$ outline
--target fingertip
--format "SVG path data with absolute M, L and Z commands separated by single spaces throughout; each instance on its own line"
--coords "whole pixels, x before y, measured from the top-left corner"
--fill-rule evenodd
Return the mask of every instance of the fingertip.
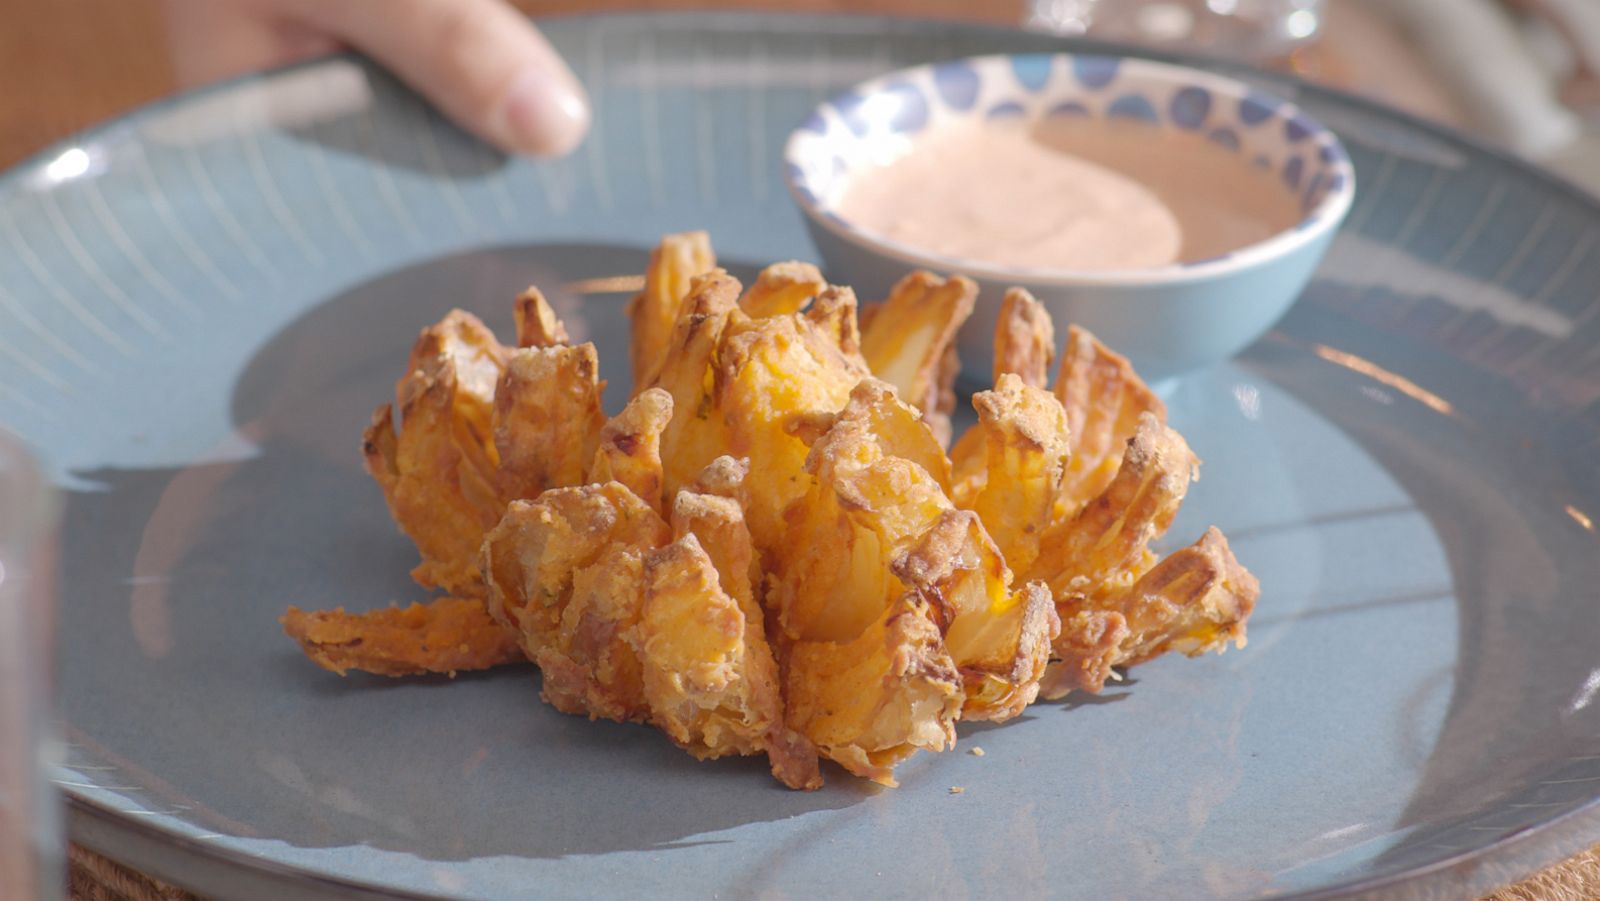
M 565 73 L 553 73 L 541 66 L 534 65 L 528 67 L 512 79 L 499 105 L 491 131 L 491 138 L 508 150 L 538 156 L 562 156 L 574 150 L 586 136 L 591 117 L 588 99 L 576 79 Z
M 298 14 L 381 61 L 441 108 L 454 122 L 508 152 L 548 156 L 566 154 L 582 143 L 590 122 L 589 104 L 583 87 L 560 56 L 529 19 L 502 0 L 339 0 L 333 4 L 316 0 L 271 0 L 275 3 L 293 4 Z

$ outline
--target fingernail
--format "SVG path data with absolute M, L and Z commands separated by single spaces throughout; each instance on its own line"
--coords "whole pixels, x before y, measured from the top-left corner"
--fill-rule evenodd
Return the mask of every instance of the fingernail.
M 574 80 L 543 68 L 531 67 L 515 79 L 508 90 L 502 106 L 503 134 L 513 149 L 533 155 L 563 155 L 575 148 L 582 140 L 588 128 L 590 116 L 587 100 Z

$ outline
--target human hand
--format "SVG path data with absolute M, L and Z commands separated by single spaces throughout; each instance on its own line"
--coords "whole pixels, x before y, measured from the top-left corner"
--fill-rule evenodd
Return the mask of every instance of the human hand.
M 459 125 L 509 152 L 561 156 L 580 144 L 589 124 L 588 98 L 575 76 L 536 28 L 503 0 L 165 0 L 171 56 L 180 85 L 189 86 L 329 52 L 348 45 L 378 60 L 438 106 Z

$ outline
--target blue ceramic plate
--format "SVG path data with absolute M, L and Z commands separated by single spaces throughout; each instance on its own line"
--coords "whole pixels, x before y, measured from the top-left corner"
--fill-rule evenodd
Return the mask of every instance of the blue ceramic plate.
M 659 232 L 705 226 L 725 260 L 742 267 L 811 251 L 778 175 L 783 138 L 821 99 L 862 78 L 912 63 L 981 53 L 1100 48 L 1002 31 L 878 20 L 709 15 L 554 22 L 550 34 L 590 86 L 599 111 L 594 134 L 573 158 L 548 165 L 506 160 L 458 134 L 386 76 L 348 58 L 300 67 L 154 106 L 53 149 L 0 183 L 0 419 L 37 447 L 66 496 L 60 551 L 61 686 L 73 835 L 85 844 L 223 898 L 390 893 L 480 897 L 520 895 L 1266 897 L 1347 892 L 1458 897 L 1516 877 L 1600 837 L 1600 548 L 1592 521 L 1600 518 L 1600 208 L 1569 186 L 1457 137 L 1324 90 L 1250 76 L 1338 131 L 1356 164 L 1362 195 L 1310 289 L 1277 329 L 1235 361 L 1184 380 L 1170 400 L 1173 418 L 1208 464 L 1172 534 L 1177 543 L 1216 522 L 1264 585 L 1248 649 L 1219 658 L 1160 660 L 1098 697 L 1038 706 L 1005 727 L 964 729 L 959 751 L 909 761 L 899 790 L 875 790 L 832 770 L 827 789 L 806 795 L 777 788 L 759 760 L 697 763 L 651 730 L 566 717 L 541 704 L 528 667 L 448 680 L 338 679 L 306 663 L 275 623 L 285 605 L 367 607 L 419 597 L 405 575 L 415 559 L 359 465 L 358 429 L 388 393 L 415 330 L 458 304 L 509 330 L 509 298 L 529 281 L 544 285 L 577 337 L 596 339 L 614 386 L 625 385 L 622 300 L 587 280 L 639 272 Z

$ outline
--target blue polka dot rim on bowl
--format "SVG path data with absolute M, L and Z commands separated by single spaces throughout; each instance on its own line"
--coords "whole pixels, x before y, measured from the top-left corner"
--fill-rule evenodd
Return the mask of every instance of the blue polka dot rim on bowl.
M 974 322 L 993 321 L 988 309 L 1007 285 L 1027 286 L 1059 320 L 1078 322 L 1125 352 L 1152 378 L 1162 378 L 1227 358 L 1258 337 L 1293 304 L 1350 208 L 1356 191 L 1353 165 L 1336 135 L 1292 103 L 1211 72 L 1131 57 L 1055 53 L 981 56 L 914 67 L 869 80 L 818 106 L 791 135 L 784 152 L 785 179 L 833 279 L 853 285 L 865 299 L 882 296 L 895 279 L 914 268 L 964 273 L 983 288 Z M 1239 158 L 1242 165 L 1268 170 L 1299 212 L 1299 221 L 1257 242 L 1199 259 L 1133 269 L 1082 269 L 1022 267 L 938 254 L 865 229 L 839 214 L 840 204 L 852 182 L 913 148 L 919 138 L 951 125 L 1039 124 L 1059 116 L 1087 124 L 1135 121 L 1161 131 L 1198 135 Z M 991 351 L 985 336 L 964 334 L 961 348 L 966 366 L 986 365 Z

